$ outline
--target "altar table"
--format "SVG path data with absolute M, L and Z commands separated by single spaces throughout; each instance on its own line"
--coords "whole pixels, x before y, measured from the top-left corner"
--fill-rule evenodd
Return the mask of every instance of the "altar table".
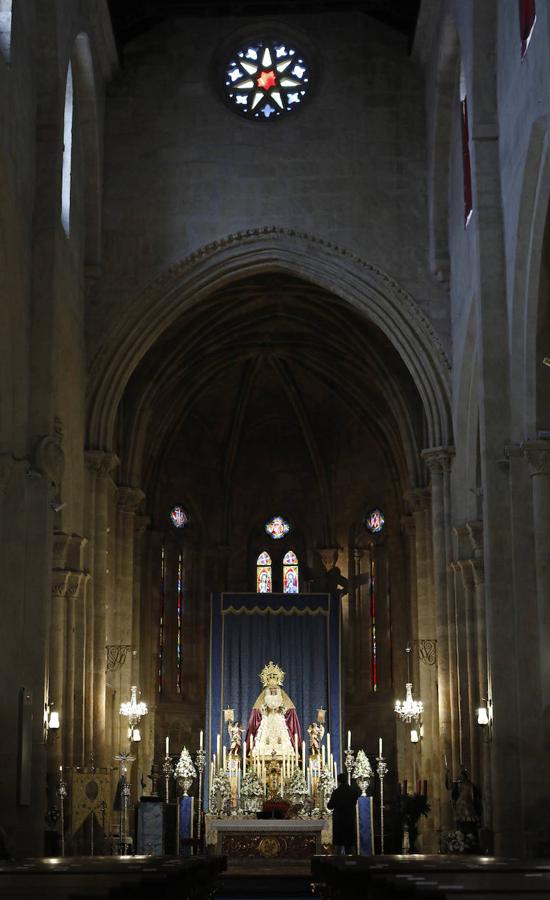
M 206 815 L 206 842 L 216 854 L 229 857 L 305 859 L 322 852 L 323 845 L 329 845 L 332 841 L 332 819 L 260 819 L 232 816 L 218 818 Z

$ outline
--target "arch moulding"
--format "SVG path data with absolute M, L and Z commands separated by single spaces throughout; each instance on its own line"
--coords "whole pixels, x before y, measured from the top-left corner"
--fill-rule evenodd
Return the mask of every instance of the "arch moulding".
M 450 364 L 440 340 L 429 321 L 410 295 L 382 270 L 327 241 L 289 229 L 266 227 L 234 234 L 201 248 L 171 267 L 143 290 L 129 308 L 122 310 L 109 329 L 108 337 L 91 362 L 88 398 L 88 447 L 108 450 L 112 446 L 117 410 L 131 375 L 149 349 L 185 311 L 232 282 L 267 272 L 291 274 L 328 291 L 358 311 L 380 328 L 400 355 L 412 377 L 421 397 L 426 417 L 429 446 L 439 446 L 451 443 L 450 384 Z

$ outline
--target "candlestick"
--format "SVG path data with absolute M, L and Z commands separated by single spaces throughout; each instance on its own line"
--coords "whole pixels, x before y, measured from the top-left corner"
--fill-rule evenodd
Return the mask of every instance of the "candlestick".
M 169 753 L 166 753 L 165 759 L 163 765 L 163 772 L 165 779 L 165 802 L 169 804 L 169 786 L 171 777 L 173 773 L 172 762 Z M 167 740 L 167 747 L 168 745 L 168 737 Z
M 345 752 L 345 767 L 347 771 L 348 775 L 348 784 L 351 785 L 351 773 L 353 769 L 354 763 L 354 754 L 350 746 Z
M 384 778 L 388 770 L 388 767 L 382 755 L 381 749 L 382 743 L 381 737 L 379 740 L 380 753 L 377 759 L 377 768 L 376 770 L 380 780 L 380 824 L 381 846 L 381 854 L 384 854 Z
M 201 730 L 201 745 L 196 753 L 196 765 L 198 772 L 199 779 L 198 782 L 198 830 L 197 828 L 199 841 L 202 843 L 203 806 L 203 776 L 206 766 L 206 753 L 202 745 L 203 741 L 202 740 L 203 734 Z
M 61 764 L 59 767 L 59 777 L 57 785 L 57 793 L 60 803 L 60 817 L 61 839 L 61 856 L 65 856 L 65 837 L 64 832 L 65 828 L 64 819 L 64 802 L 67 796 L 67 786 L 63 778 L 63 768 Z

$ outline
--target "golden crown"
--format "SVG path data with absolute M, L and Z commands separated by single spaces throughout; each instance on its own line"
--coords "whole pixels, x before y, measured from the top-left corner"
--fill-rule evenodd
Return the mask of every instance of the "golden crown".
M 284 682 L 285 673 L 279 666 L 270 661 L 262 670 L 259 676 L 264 687 L 271 683 L 275 682 L 280 686 Z

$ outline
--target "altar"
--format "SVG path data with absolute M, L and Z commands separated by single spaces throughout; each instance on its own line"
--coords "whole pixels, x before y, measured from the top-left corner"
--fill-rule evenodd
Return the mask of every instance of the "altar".
M 231 858 L 261 858 L 306 859 L 321 853 L 323 848 L 332 843 L 332 818 L 320 819 L 260 820 L 255 818 L 232 816 L 220 818 L 206 814 L 205 819 L 205 837 L 208 851 Z

